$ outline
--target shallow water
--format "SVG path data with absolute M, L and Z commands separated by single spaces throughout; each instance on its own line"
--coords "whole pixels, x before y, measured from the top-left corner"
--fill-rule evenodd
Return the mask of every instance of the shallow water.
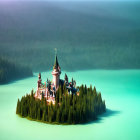
M 59 139 L 63 140 L 67 139 L 68 140 L 74 139 L 81 140 L 91 140 L 95 139 L 102 140 L 108 139 L 106 140 L 116 140 L 120 139 L 127 140 L 140 140 L 140 134 L 139 132 L 140 128 L 140 108 L 139 110 L 140 102 L 140 70 L 122 70 L 118 71 L 94 70 L 90 70 L 86 71 L 68 72 L 66 73 L 71 80 L 72 76 L 77 81 L 77 85 L 85 83 L 89 86 L 90 84 L 95 85 L 98 91 L 101 91 L 103 99 L 105 99 L 106 103 L 108 109 L 106 113 L 100 117 L 98 121 L 83 125 L 69 125 L 65 126 L 59 125 L 51 125 L 28 120 L 18 117 L 15 112 L 17 100 L 27 93 L 31 91 L 32 88 L 36 89 L 37 83 L 37 72 L 34 77 L 21 80 L 5 85 L 0 85 L 0 140 L 13 140 L 18 139 L 22 140 L 31 139 L 37 140 L 42 139 L 40 140 L 46 139 L 59 140 Z M 51 71 L 41 73 L 44 81 L 48 76 L 51 80 Z M 62 72 L 61 78 L 65 77 L 64 76 L 65 72 Z

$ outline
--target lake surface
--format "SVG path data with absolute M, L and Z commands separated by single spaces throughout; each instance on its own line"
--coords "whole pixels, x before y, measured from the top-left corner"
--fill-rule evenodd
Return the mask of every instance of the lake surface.
M 32 88 L 36 89 L 38 77 L 36 72 L 34 77 L 21 80 L 5 85 L 0 85 L 0 140 L 25 140 L 29 139 L 38 140 L 45 140 L 49 139 L 56 140 L 94 140 L 106 140 L 140 140 L 140 134 L 139 132 L 140 128 L 140 108 L 139 110 L 140 104 L 140 70 L 118 70 L 113 71 L 109 70 L 86 70 L 88 71 L 67 72 L 68 77 L 71 79 L 73 77 L 77 81 L 77 85 L 82 85 L 80 84 L 85 83 L 89 86 L 90 84 L 95 85 L 98 91 L 101 91 L 103 99 L 105 99 L 107 108 L 108 108 L 107 112 L 99 118 L 99 120 L 88 124 L 82 125 L 53 125 L 36 122 L 21 118 L 16 115 L 16 105 L 18 98 L 20 98 L 25 94 L 30 92 Z M 42 73 L 43 80 L 46 80 L 47 76 L 50 80 L 52 78 L 51 71 Z M 62 72 L 61 77 L 63 79 L 65 72 Z

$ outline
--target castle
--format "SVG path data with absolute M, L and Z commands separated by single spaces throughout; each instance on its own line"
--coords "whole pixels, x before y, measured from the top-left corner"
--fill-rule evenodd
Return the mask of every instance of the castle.
M 58 62 L 57 55 L 55 56 L 55 60 L 52 73 L 53 78 L 52 81 L 48 80 L 44 83 L 42 83 L 41 74 L 42 73 L 39 73 L 38 78 L 37 86 L 37 90 L 35 94 L 35 98 L 37 98 L 41 100 L 43 96 L 49 104 L 51 101 L 54 105 L 55 103 L 56 92 L 61 84 L 62 87 L 65 84 L 69 94 L 76 94 L 77 90 L 76 87 L 76 83 L 73 79 L 73 77 L 71 82 L 68 82 L 68 76 L 65 74 L 64 80 L 60 79 L 61 71 L 61 69 Z

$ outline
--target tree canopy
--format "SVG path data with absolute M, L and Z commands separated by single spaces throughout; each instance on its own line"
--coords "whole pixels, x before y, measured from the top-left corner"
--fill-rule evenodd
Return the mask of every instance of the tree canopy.
M 33 90 L 32 89 L 31 94 L 27 94 L 27 95 L 22 97 L 20 101 L 18 98 L 16 113 L 23 117 L 27 117 L 31 119 L 36 120 L 42 121 L 47 123 L 74 124 L 84 123 L 95 120 L 99 114 L 101 114 L 106 111 L 106 108 L 105 101 L 102 100 L 101 93 L 97 92 L 95 87 L 90 86 L 90 88 L 87 88 L 87 86 L 81 85 L 79 88 L 79 95 L 75 94 L 68 94 L 68 92 L 66 89 L 65 85 L 62 87 L 60 86 L 56 93 L 56 100 L 55 104 L 49 103 L 50 104 L 47 103 L 45 98 L 41 98 L 43 100 L 35 99 Z
M 6 59 L 0 57 L 0 84 L 2 84 L 8 82 L 12 80 L 15 80 L 20 78 L 29 77 L 27 76 L 32 76 L 33 74 L 31 69 L 27 67 L 19 65 L 20 64 L 16 64 Z

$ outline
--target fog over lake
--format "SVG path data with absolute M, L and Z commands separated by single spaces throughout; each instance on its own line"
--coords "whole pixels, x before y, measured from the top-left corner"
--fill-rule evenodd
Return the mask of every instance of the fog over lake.
M 90 69 L 125 69 L 132 68 L 136 69 L 140 68 L 140 63 L 139 65 L 140 57 L 140 39 L 140 18 L 139 14 L 140 10 L 140 4 L 138 1 L 134 2 L 128 1 L 130 2 L 54 2 L 38 1 L 34 2 L 30 1 L 26 2 L 22 1 L 18 2 L 2 2 L 1 0 L 0 5 L 0 56 L 3 56 L 9 58 L 14 61 L 22 64 L 30 66 L 34 71 L 42 71 L 51 69 L 54 61 L 54 48 L 57 48 L 58 52 L 58 57 L 62 68 L 69 71 L 75 70 Z

